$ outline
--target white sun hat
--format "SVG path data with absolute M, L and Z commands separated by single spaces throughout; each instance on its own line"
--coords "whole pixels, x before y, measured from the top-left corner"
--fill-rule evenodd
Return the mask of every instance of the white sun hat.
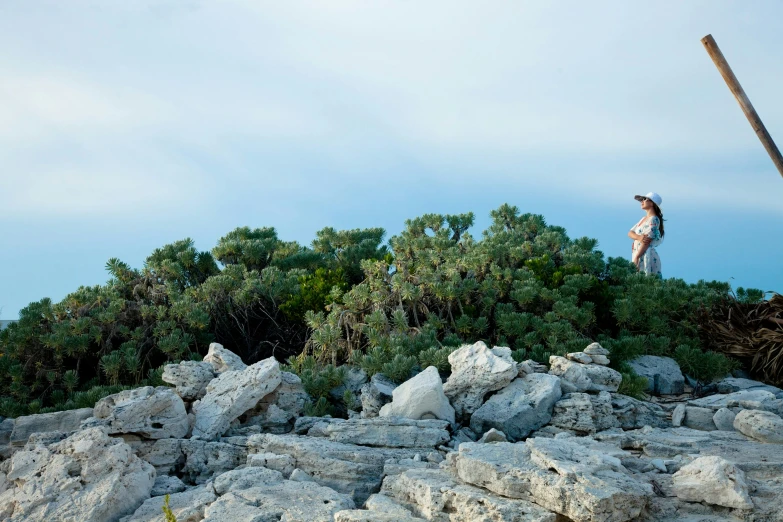
M 650 192 L 643 196 L 637 195 L 633 198 L 641 202 L 645 198 L 650 200 L 654 202 L 657 206 L 661 206 L 662 202 L 662 199 L 660 195 L 654 192 Z

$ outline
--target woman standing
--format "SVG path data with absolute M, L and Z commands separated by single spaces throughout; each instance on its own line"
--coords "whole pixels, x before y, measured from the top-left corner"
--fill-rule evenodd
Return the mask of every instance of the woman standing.
M 646 215 L 629 231 L 628 236 L 633 239 L 632 252 L 632 261 L 641 272 L 662 277 L 661 270 L 661 261 L 655 248 L 662 243 L 664 235 L 664 221 L 660 206 L 662 202 L 662 197 L 653 191 L 643 196 L 636 195 L 635 199 L 641 202 L 641 209 L 646 211 Z

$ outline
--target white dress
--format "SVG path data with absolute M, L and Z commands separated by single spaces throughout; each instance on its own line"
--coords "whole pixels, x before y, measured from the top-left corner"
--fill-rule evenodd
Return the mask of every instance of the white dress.
M 648 274 L 656 275 L 662 278 L 661 267 L 661 261 L 656 249 L 663 241 L 660 231 L 660 219 L 656 216 L 648 217 L 644 216 L 631 230 L 637 234 L 651 238 L 652 240 L 644 254 L 638 260 L 639 271 Z M 632 246 L 632 261 L 636 262 L 638 256 L 637 253 L 641 248 L 642 242 L 635 239 Z

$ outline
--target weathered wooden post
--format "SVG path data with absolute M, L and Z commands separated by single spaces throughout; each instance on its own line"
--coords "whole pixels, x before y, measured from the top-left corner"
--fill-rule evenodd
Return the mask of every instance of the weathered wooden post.
M 783 176 L 783 157 L 774 142 L 738 81 L 711 34 L 707 35 L 701 41 L 731 91 L 734 95 L 744 113 L 761 142 L 768 153 L 780 174 Z

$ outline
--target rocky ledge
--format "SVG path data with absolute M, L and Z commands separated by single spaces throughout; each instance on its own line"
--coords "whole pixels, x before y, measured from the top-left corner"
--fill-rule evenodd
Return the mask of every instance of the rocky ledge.
M 164 380 L 173 386 L 126 391 L 103 399 L 94 408 L 0 420 L 0 519 L 15 522 L 163 522 L 164 495 L 178 522 L 275 521 L 402 522 L 419 520 L 461 522 L 783 521 L 783 390 L 744 378 L 727 378 L 713 386 L 717 394 L 693 398 L 679 369 L 671 359 L 647 356 L 634 362 L 637 372 L 648 377 L 650 400 L 644 402 L 618 393 L 622 376 L 608 367 L 610 353 L 594 342 L 582 352 L 551 358 L 549 367 L 532 362 L 515 363 L 508 348 L 489 348 L 481 342 L 459 348 L 449 358 L 453 371 L 445 382 L 433 366 L 397 386 L 382 375 L 368 376 L 354 370 L 345 386 L 361 396 L 362 412 L 349 412 L 348 419 L 302 416 L 307 397 L 299 377 L 283 371 L 273 358 L 248 366 L 221 345 L 213 344 L 203 362 L 185 362 L 165 368 Z

